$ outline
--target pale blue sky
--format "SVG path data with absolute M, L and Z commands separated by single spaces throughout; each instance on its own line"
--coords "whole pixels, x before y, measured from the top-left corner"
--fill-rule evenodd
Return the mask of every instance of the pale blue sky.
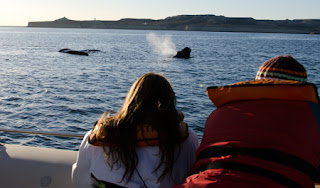
M 118 20 L 122 18 L 140 18 L 163 19 L 170 16 L 185 14 L 207 14 L 222 15 L 228 17 L 252 17 L 256 19 L 271 19 L 275 20 L 292 19 L 320 19 L 320 0 L 49 0 L 0 0 L 0 26 L 26 26 L 29 21 L 49 21 L 64 17 L 75 20 L 92 20 L 96 18 L 98 20 Z

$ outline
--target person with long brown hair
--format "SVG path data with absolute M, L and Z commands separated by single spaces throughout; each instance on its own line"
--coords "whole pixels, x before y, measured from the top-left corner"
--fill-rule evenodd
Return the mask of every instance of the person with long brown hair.
M 196 133 L 183 122 L 184 114 L 176 109 L 176 99 L 175 94 L 170 84 L 164 76 L 154 73 L 147 73 L 136 80 L 129 91 L 121 109 L 114 115 L 104 113 L 101 117 L 95 124 L 93 129 L 86 134 L 79 149 L 77 162 L 73 165 L 72 176 L 73 182 L 80 187 L 100 186 L 105 187 L 170 187 L 175 184 L 179 183 L 188 176 L 192 165 L 195 160 L 195 152 L 199 145 Z

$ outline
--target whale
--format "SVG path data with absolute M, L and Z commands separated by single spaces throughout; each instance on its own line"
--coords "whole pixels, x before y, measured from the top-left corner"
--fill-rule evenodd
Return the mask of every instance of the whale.
M 59 50 L 59 52 L 71 54 L 77 55 L 81 55 L 88 56 L 89 54 L 85 52 L 81 51 L 71 50 L 67 48 Z
M 87 50 L 80 50 L 80 51 L 68 49 L 69 48 L 65 48 L 60 50 L 59 51 L 59 52 L 64 53 L 72 54 L 75 55 L 79 55 L 88 56 L 90 52 L 100 52 L 100 50 L 91 49 Z
M 174 57 L 175 58 L 183 58 L 187 59 L 190 58 L 191 49 L 188 47 L 186 47 L 180 51 L 178 51 Z

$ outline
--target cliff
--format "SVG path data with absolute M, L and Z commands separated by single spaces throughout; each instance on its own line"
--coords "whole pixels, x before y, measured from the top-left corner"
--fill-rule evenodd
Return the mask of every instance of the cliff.
M 54 21 L 36 22 L 29 22 L 27 27 L 39 27 L 62 28 L 87 28 L 110 29 L 126 29 L 149 30 L 178 30 L 201 31 L 228 32 L 262 32 L 283 33 L 320 34 L 320 19 L 308 19 L 286 20 L 256 20 L 252 18 L 233 18 L 221 16 L 209 15 L 180 15 L 178 16 L 168 17 L 164 19 L 157 20 L 147 19 L 123 19 L 116 21 L 104 21 L 100 20 L 84 21 L 69 20 L 65 17 Z

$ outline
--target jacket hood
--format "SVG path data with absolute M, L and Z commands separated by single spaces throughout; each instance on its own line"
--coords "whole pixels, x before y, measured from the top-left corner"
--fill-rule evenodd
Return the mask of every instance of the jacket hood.
M 288 80 L 253 80 L 251 81 L 245 81 L 237 83 L 231 85 L 221 86 L 213 86 L 207 88 L 207 94 L 210 99 L 217 108 L 229 103 L 240 101 L 253 100 L 271 99 L 280 100 L 294 100 L 310 102 L 317 104 L 319 104 L 319 98 L 317 88 L 314 84 L 305 82 L 294 81 Z

